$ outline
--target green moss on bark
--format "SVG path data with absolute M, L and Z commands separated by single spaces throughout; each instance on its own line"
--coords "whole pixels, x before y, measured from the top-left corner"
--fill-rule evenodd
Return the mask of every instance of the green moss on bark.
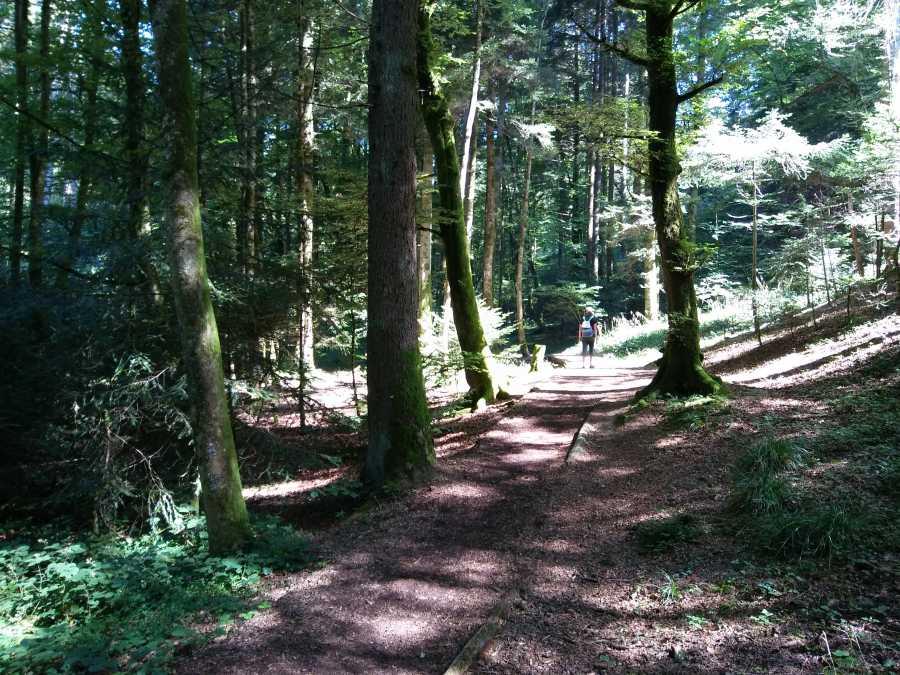
M 469 396 L 474 402 L 483 397 L 489 403 L 495 400 L 496 392 L 491 373 L 491 358 L 479 316 L 470 261 L 471 257 L 465 226 L 464 201 L 459 187 L 460 169 L 454 134 L 454 121 L 448 105 L 435 80 L 432 71 L 435 47 L 430 28 L 430 15 L 434 2 L 426 0 L 419 10 L 418 74 L 422 98 L 422 112 L 433 148 L 437 178 L 439 205 L 436 214 L 445 252 L 453 315 L 460 345 L 464 355 L 466 379 L 470 389 Z

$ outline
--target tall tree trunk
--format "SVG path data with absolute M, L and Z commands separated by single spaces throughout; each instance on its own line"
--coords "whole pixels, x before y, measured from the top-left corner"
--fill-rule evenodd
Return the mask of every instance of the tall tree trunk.
M 378 488 L 387 479 L 413 474 L 435 462 L 418 344 L 417 327 L 418 285 L 416 267 L 416 182 L 415 137 L 417 118 L 416 50 L 418 30 L 418 0 L 374 0 L 372 12 L 369 53 L 369 141 L 370 145 L 368 191 L 369 218 L 368 239 L 368 410 L 369 443 L 362 476 L 367 483 Z
M 532 149 L 529 141 L 526 146 L 525 173 L 519 218 L 519 223 L 516 253 L 514 286 L 515 290 L 515 318 L 517 329 L 517 340 L 520 347 L 526 347 L 527 343 L 525 330 L 524 315 L 523 286 L 525 250 L 529 214 L 529 197 L 532 167 Z
M 314 342 L 311 286 L 314 226 L 313 218 L 314 192 L 315 134 L 313 110 L 313 101 L 315 82 L 313 43 L 313 26 L 307 0 L 297 0 L 298 67 L 297 73 L 296 116 L 297 138 L 293 175 L 296 182 L 296 206 L 299 214 L 297 252 L 299 304 L 298 312 L 299 318 L 297 351 L 301 380 L 305 380 L 306 371 L 315 367 L 314 360 Z
M 142 70 L 142 56 L 140 48 L 140 0 L 120 0 L 120 12 L 123 29 L 123 38 L 121 43 L 122 65 L 126 88 L 125 113 L 124 127 L 125 133 L 125 154 L 128 165 L 127 178 L 127 227 L 129 236 L 136 240 L 144 228 L 144 213 L 146 206 L 146 184 L 147 154 L 144 144 L 144 86 Z
M 432 71 L 435 48 L 430 27 L 430 15 L 433 8 L 433 0 L 424 0 L 419 15 L 418 64 L 419 81 L 423 99 L 422 110 L 434 150 L 440 205 L 439 223 L 444 248 L 454 321 L 461 349 L 464 355 L 466 376 L 473 404 L 481 398 L 492 403 L 496 394 L 491 372 L 491 354 L 484 336 L 475 295 L 470 258 L 469 242 L 465 230 L 462 194 L 460 190 L 460 171 L 454 136 L 454 122 L 447 103 L 434 78 Z
M 254 0 L 242 0 L 239 12 L 241 41 L 240 46 L 240 102 L 239 139 L 242 149 L 241 186 L 241 198 L 238 227 L 238 252 L 242 273 L 252 273 L 256 266 L 257 260 L 256 244 L 257 236 L 255 229 L 257 222 L 257 164 L 258 160 L 257 145 L 257 96 Z
M 149 256 L 145 243 L 149 232 L 146 216 L 148 152 L 145 141 L 144 114 L 145 88 L 140 41 L 141 0 L 120 0 L 120 18 L 123 29 L 121 44 L 121 65 L 125 83 L 125 115 L 124 119 L 126 175 L 126 202 L 127 208 L 126 223 L 127 235 L 135 246 L 139 266 L 147 283 L 147 292 L 150 302 L 160 304 L 162 300 L 159 275 Z
M 417 126 L 417 163 L 420 176 L 417 182 L 418 198 L 417 259 L 419 308 L 418 312 L 419 334 L 420 339 L 430 339 L 432 331 L 432 292 L 431 288 L 433 209 L 433 154 L 428 133 L 422 120 Z
M 762 346 L 758 293 L 759 289 L 758 250 L 758 207 L 760 194 L 756 174 L 757 169 L 755 161 L 752 166 L 751 182 L 752 198 L 751 196 L 752 219 L 751 268 L 752 312 L 755 333 L 758 344 Z
M 21 280 L 21 265 L 23 238 L 24 190 L 27 142 L 31 131 L 30 119 L 26 113 L 28 109 L 28 85 L 26 56 L 27 51 L 29 0 L 16 0 L 14 10 L 15 56 L 15 65 L 17 104 L 19 110 L 17 114 L 14 181 L 13 217 L 9 250 L 10 284 L 17 287 Z
M 30 166 L 30 212 L 28 236 L 29 263 L 28 272 L 30 285 L 35 289 L 43 285 L 43 261 L 44 255 L 43 232 L 43 217 L 46 180 L 46 172 L 49 156 L 49 131 L 47 125 L 42 125 L 32 152 Z M 41 11 L 40 55 L 40 118 L 45 122 L 49 121 L 50 90 L 49 35 L 51 12 L 51 0 L 42 0 Z
M 467 238 L 471 243 L 474 230 L 475 183 L 477 156 L 477 137 L 472 139 L 467 166 L 466 189 L 464 196 L 465 228 Z
M 597 163 L 595 157 L 595 151 L 591 149 L 588 155 L 588 186 L 586 248 L 586 260 L 587 282 L 592 285 L 597 283 L 597 243 L 595 215 L 597 195 L 596 191 L 597 177 Z
M 661 364 L 650 385 L 641 392 L 642 397 L 654 391 L 678 395 L 713 393 L 722 388 L 720 383 L 703 369 L 696 295 L 693 278 L 696 267 L 695 245 L 686 239 L 677 187 L 677 178 L 681 170 L 676 143 L 676 116 L 679 99 L 675 69 L 673 33 L 674 7 L 672 0 L 661 0 L 647 5 L 645 22 L 647 55 L 643 62 L 648 71 L 649 130 L 653 133 L 648 143 L 648 159 L 654 221 L 661 256 L 663 283 L 667 297 L 669 327 Z
M 157 57 L 159 61 L 159 89 L 166 121 L 164 138 L 170 150 L 165 178 L 169 193 L 169 242 L 174 297 L 187 378 L 194 410 L 193 434 L 195 451 L 199 465 L 204 509 L 207 519 L 210 552 L 219 553 L 244 546 L 251 534 L 248 516 L 241 490 L 241 483 L 224 380 L 218 331 L 210 294 L 200 217 L 195 116 L 188 51 L 188 36 L 185 0 L 150 0 Z
M 477 22 L 472 85 L 464 132 L 464 138 L 460 166 L 460 193 L 465 198 L 468 194 L 468 187 L 470 179 L 474 172 L 470 165 L 474 157 L 472 150 L 474 132 L 477 115 L 478 96 L 480 85 L 483 12 L 483 0 L 476 0 L 476 10 Z M 471 239 L 471 233 L 467 230 L 467 234 Z
M 58 268 L 55 283 L 57 288 L 64 290 L 68 287 L 69 271 L 75 268 L 79 255 L 82 229 L 87 216 L 87 206 L 92 188 L 93 174 L 93 167 L 89 158 L 83 158 L 81 163 L 76 200 L 76 206 L 72 224 L 68 232 L 66 251 L 63 256 L 62 265 Z M 92 55 L 89 72 L 83 81 L 83 102 L 84 146 L 90 150 L 95 142 L 95 124 L 97 116 L 97 71 L 95 63 L 96 56 Z M 90 39 L 95 39 L 96 33 L 92 33 Z
M 644 314 L 647 319 L 652 321 L 658 318 L 659 314 L 659 294 L 658 271 L 656 256 L 656 248 L 652 230 L 649 230 L 645 242 L 646 247 L 644 255 L 643 267 L 644 271 Z
M 495 119 L 493 113 L 486 120 L 486 179 L 484 231 L 482 280 L 484 302 L 490 307 L 494 306 L 493 289 L 493 262 L 496 240 L 497 194 L 495 170 Z

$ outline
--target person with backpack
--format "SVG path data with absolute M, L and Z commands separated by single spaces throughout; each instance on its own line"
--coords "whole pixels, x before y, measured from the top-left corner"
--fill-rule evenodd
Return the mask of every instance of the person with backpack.
M 587 355 L 589 359 L 589 368 L 593 367 L 592 362 L 595 339 L 600 330 L 599 319 L 594 314 L 592 308 L 588 307 L 584 311 L 582 319 L 579 325 L 578 334 L 578 338 L 582 346 L 582 368 L 584 368 L 584 360 Z

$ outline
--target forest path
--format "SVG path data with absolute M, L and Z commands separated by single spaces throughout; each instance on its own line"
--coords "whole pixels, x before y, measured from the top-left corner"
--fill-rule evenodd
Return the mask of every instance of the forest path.
M 567 539 L 566 521 L 573 518 L 583 525 L 594 509 L 594 486 L 578 482 L 578 493 L 571 490 L 576 473 L 563 463 L 572 440 L 588 413 L 612 416 L 649 377 L 649 371 L 604 367 L 581 369 L 576 358 L 567 369 L 554 371 L 506 411 L 463 452 L 443 452 L 438 442 L 439 461 L 432 481 L 404 499 L 385 504 L 338 527 L 319 533 L 313 541 L 327 563 L 320 570 L 288 576 L 268 592 L 272 607 L 181 663 L 180 672 L 254 673 L 309 673 L 370 672 L 419 673 L 442 672 L 506 591 L 517 588 L 532 594 L 530 578 L 544 584 L 547 578 L 570 574 L 581 543 Z M 562 556 L 570 564 L 560 567 Z

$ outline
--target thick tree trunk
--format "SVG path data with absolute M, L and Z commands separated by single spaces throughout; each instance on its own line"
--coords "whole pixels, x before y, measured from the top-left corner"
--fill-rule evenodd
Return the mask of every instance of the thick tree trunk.
M 47 126 L 41 126 L 31 157 L 30 168 L 30 213 L 28 235 L 29 264 L 28 269 L 29 283 L 34 289 L 43 285 L 43 262 L 44 254 L 43 231 L 43 217 L 46 181 L 46 172 L 49 156 L 49 131 Z M 42 0 L 41 11 L 40 55 L 40 103 L 39 116 L 45 122 L 49 120 L 50 90 L 49 53 L 49 32 L 51 13 L 51 0 Z
M 14 182 L 13 215 L 9 251 L 10 285 L 17 286 L 21 280 L 21 265 L 23 237 L 24 201 L 24 188 L 27 142 L 30 135 L 30 119 L 25 113 L 28 109 L 28 84 L 26 59 L 28 30 L 29 0 L 16 0 L 14 23 L 16 60 L 15 65 L 17 104 L 20 112 L 17 113 Z
M 368 85 L 369 89 L 368 276 L 368 411 L 369 443 L 362 477 L 370 486 L 379 487 L 388 479 L 411 475 L 435 462 L 417 336 L 418 284 L 416 266 L 416 184 L 415 135 L 417 120 L 416 50 L 418 30 L 418 0 L 374 0 L 370 33 Z
M 297 8 L 298 61 L 297 102 L 296 117 L 297 137 L 294 172 L 297 210 L 299 214 L 297 252 L 299 302 L 298 312 L 299 320 L 297 350 L 298 366 L 301 373 L 301 380 L 305 380 L 306 371 L 315 367 L 314 358 L 314 341 L 311 287 L 314 226 L 313 216 L 314 196 L 315 131 L 313 111 L 314 81 L 313 27 L 306 0 L 299 0 Z
M 493 262 L 496 240 L 497 192 L 496 186 L 495 139 L 494 141 L 495 125 L 494 115 L 489 115 L 486 121 L 486 180 L 484 230 L 482 281 L 484 302 L 491 308 L 494 304 L 493 293 Z
M 493 401 L 496 395 L 490 367 L 491 357 L 480 319 L 471 270 L 469 244 L 465 228 L 462 194 L 460 190 L 460 171 L 454 136 L 454 122 L 447 103 L 432 74 L 432 62 L 435 48 L 430 30 L 430 13 L 433 7 L 432 0 L 425 0 L 419 14 L 418 65 L 419 81 L 423 99 L 422 111 L 431 139 L 435 157 L 440 206 L 439 221 L 444 248 L 454 321 L 461 349 L 464 355 L 466 378 L 473 403 L 482 398 L 489 402 Z
M 219 553 L 244 546 L 251 534 L 241 483 L 224 380 L 218 331 L 208 281 L 199 206 L 196 127 L 188 49 L 188 36 L 185 0 L 150 0 L 156 51 L 159 62 L 159 90 L 166 118 L 165 140 L 170 150 L 165 179 L 169 193 L 169 242 L 174 296 L 186 372 L 194 411 L 193 435 L 195 452 L 199 463 L 203 503 L 207 521 L 210 552 Z
M 646 14 L 646 39 L 647 49 L 649 128 L 653 134 L 649 141 L 649 168 L 653 213 L 662 266 L 663 285 L 667 296 L 669 329 L 660 366 L 650 385 L 638 395 L 645 396 L 652 392 L 681 395 L 714 393 L 721 388 L 720 382 L 706 372 L 702 364 L 699 323 L 693 276 L 696 268 L 695 245 L 685 237 L 677 186 L 677 179 L 681 169 L 678 158 L 675 129 L 677 108 L 679 103 L 674 60 L 673 27 L 673 3 L 669 0 L 649 4 Z

